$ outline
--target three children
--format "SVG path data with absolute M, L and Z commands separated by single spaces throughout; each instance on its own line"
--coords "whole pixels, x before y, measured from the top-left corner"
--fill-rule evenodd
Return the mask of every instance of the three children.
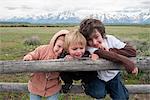
M 52 39 L 51 40 L 49 45 L 44 45 L 37 48 L 32 52 L 31 52 L 24 57 L 24 60 L 42 60 L 55 59 L 59 58 L 59 57 L 62 52 L 64 48 L 66 52 L 65 59 L 70 60 L 83 58 L 81 57 L 89 57 L 90 54 L 93 60 L 95 60 L 99 58 L 103 58 L 117 63 L 120 63 L 125 66 L 126 69 L 129 73 L 136 74 L 138 73 L 138 69 L 133 62 L 128 59 L 127 57 L 135 57 L 136 55 L 136 50 L 132 47 L 127 44 L 126 44 L 115 37 L 111 35 L 106 35 L 105 30 L 105 28 L 103 24 L 100 20 L 94 19 L 90 18 L 92 19 L 87 19 L 83 20 L 80 24 L 80 29 L 69 33 L 69 31 L 65 30 L 60 31 L 54 35 Z M 104 98 L 107 93 L 109 93 L 112 99 L 115 100 L 128 100 L 129 97 L 128 92 L 123 83 L 121 82 L 120 73 L 118 70 L 107 70 L 105 71 L 91 71 L 85 72 L 81 71 L 75 72 L 61 72 L 61 77 L 65 84 L 62 88 L 63 88 L 63 92 L 67 93 L 71 87 L 73 82 L 73 80 L 80 80 L 81 78 L 81 81 L 85 89 L 86 94 L 98 99 Z M 37 98 L 42 98 L 40 97 L 45 96 L 50 100 L 56 100 L 58 99 L 58 95 L 61 88 L 61 86 L 59 78 L 59 73 L 57 72 L 50 72 L 48 73 L 38 72 L 32 74 L 31 79 L 28 84 L 28 88 L 30 92 L 30 98 L 31 100 L 35 100 Z

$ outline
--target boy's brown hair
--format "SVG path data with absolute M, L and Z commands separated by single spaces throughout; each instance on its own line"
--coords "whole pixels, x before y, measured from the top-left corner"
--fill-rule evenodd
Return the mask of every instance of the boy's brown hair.
M 80 30 L 75 30 L 73 31 L 72 31 L 68 34 L 65 36 L 65 39 L 64 48 L 67 52 L 69 47 L 71 45 L 73 45 L 80 44 L 84 46 L 86 46 L 86 40 L 84 36 L 78 31 Z
M 105 39 L 105 28 L 103 23 L 99 20 L 91 18 L 87 19 L 84 19 L 80 24 L 80 29 L 79 30 L 82 35 L 83 33 L 83 35 L 87 40 L 91 34 L 95 31 L 96 28 L 97 30 L 101 35 L 103 39 L 104 37 Z

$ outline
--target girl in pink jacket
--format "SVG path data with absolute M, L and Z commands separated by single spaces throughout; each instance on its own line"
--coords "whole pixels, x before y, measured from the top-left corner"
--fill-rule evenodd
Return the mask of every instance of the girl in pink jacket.
M 59 72 L 46 72 L 48 73 L 40 72 L 35 72 L 37 73 L 32 73 L 31 78 L 28 83 L 28 89 L 30 93 L 30 100 L 39 100 L 43 97 L 41 96 L 47 97 L 47 100 L 58 100 L 59 90 L 60 92 L 61 87 L 61 83 L 59 77 Z M 52 37 L 52 38 L 49 44 L 47 45 L 43 45 L 38 47 L 33 51 L 29 53 L 25 56 L 24 56 L 23 60 L 29 61 L 32 60 L 42 60 L 57 59 L 62 52 L 63 50 L 64 38 L 67 33 L 69 33 L 69 31 L 67 30 L 62 30 L 58 32 Z

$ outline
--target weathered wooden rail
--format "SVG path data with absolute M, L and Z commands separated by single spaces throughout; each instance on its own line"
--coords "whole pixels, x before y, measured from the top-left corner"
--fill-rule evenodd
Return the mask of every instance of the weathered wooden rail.
M 105 70 L 110 69 L 112 70 L 117 69 L 121 69 L 124 67 L 115 67 L 116 64 L 106 60 L 100 60 L 92 61 L 88 59 L 77 60 L 73 61 L 67 61 L 60 59 L 58 60 L 40 61 L 0 61 L 0 74 L 4 74 L 6 73 L 11 74 L 11 73 L 30 72 L 39 72 L 58 71 L 84 71 Z M 27 83 L 0 83 L 0 92 L 28 92 L 27 87 Z M 126 86 L 130 93 L 134 94 L 135 93 L 142 93 L 147 94 L 145 93 L 150 93 L 150 84 L 137 84 L 135 85 L 126 85 Z M 143 57 L 136 59 L 137 58 L 132 58 L 132 60 L 136 63 L 137 67 L 141 70 L 150 70 L 150 57 Z M 76 93 L 82 93 L 83 91 L 80 85 L 76 85 L 72 88 L 71 92 Z
M 112 70 L 117 69 L 121 69 L 124 67 L 117 67 L 113 65 L 117 65 L 114 63 L 103 59 L 99 60 L 93 61 L 86 58 L 85 59 L 70 61 L 66 61 L 62 59 L 53 60 L 33 61 L 0 61 L 0 74 L 8 73 L 29 72 L 34 72 L 41 71 L 45 72 L 52 71 L 84 71 L 105 70 L 110 69 Z M 137 58 L 139 59 L 131 58 L 131 60 L 132 60 L 136 63 L 137 67 L 141 70 L 150 70 L 150 57 L 144 57 L 142 58 Z
M 28 92 L 27 85 L 27 83 L 0 83 L 0 92 Z M 130 94 L 146 94 L 150 93 L 150 85 L 148 84 L 142 84 L 140 85 L 126 85 L 127 89 L 128 89 Z M 74 85 L 70 91 L 70 93 L 84 93 L 83 89 L 82 89 L 81 85 Z

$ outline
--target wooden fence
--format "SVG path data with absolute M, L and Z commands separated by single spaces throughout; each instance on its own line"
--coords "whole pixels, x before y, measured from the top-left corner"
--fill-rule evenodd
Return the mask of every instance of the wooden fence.
M 67 61 L 60 59 L 55 60 L 31 61 L 0 61 L 0 74 L 6 74 L 4 73 L 10 74 L 14 73 L 31 72 L 41 72 L 58 71 L 87 71 L 106 70 L 111 69 L 109 70 L 124 69 L 123 67 L 117 67 L 113 66 L 117 64 L 114 63 L 106 60 L 101 59 L 101 60 L 92 61 L 86 58 L 84 59 L 77 60 L 71 61 Z M 5 83 L 1 82 L 0 85 L 0 92 L 28 92 L 27 87 L 27 83 Z M 150 93 L 150 84 L 138 84 L 134 85 L 126 85 L 126 86 L 129 91 L 129 93 L 136 94 L 134 93 L 146 94 Z M 141 70 L 150 70 L 150 57 L 141 57 L 139 58 L 131 58 L 136 64 L 140 71 Z M 83 91 L 80 85 L 76 85 L 71 89 L 71 93 L 83 93 Z

